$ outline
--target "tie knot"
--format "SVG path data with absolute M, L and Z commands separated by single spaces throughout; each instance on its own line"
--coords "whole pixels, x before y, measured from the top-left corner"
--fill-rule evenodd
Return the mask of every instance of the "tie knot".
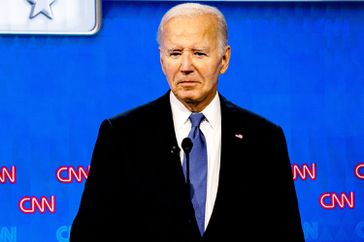
M 192 124 L 192 127 L 199 127 L 200 123 L 205 119 L 205 115 L 204 117 L 203 113 L 192 113 L 189 118 Z

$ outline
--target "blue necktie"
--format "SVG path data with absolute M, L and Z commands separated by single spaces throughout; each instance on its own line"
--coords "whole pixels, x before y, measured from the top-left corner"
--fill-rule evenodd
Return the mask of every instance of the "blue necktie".
M 193 144 L 192 149 L 190 153 L 190 179 L 191 185 L 190 190 L 190 194 L 193 206 L 195 211 L 195 215 L 196 219 L 201 235 L 204 233 L 205 215 L 206 194 L 207 188 L 207 154 L 206 141 L 204 136 L 200 128 L 200 124 L 205 118 L 202 113 L 192 113 L 189 118 L 192 125 L 191 130 L 188 136 L 191 140 Z M 183 165 L 185 174 L 186 174 L 186 166 L 184 161 Z

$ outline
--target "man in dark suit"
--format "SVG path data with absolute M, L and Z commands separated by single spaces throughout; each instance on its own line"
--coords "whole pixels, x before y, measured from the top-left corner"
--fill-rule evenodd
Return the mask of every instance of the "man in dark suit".
M 161 65 L 170 87 L 166 94 L 156 100 L 106 120 L 101 125 L 92 158 L 90 171 L 82 196 L 80 207 L 71 229 L 70 242 L 105 241 L 154 241 L 158 242 L 219 241 L 261 241 L 304 242 L 298 204 L 284 135 L 282 129 L 266 119 L 241 108 L 230 102 L 218 92 L 218 77 L 228 69 L 231 49 L 227 42 L 227 27 L 224 17 L 217 8 L 195 3 L 178 4 L 165 14 L 159 26 L 158 35 Z M 186 147 L 181 146 L 186 137 L 196 137 L 197 132 L 199 139 L 192 142 L 190 164 L 186 160 Z M 195 163 L 205 160 L 201 174 L 196 173 Z M 197 115 L 201 118 L 197 126 L 189 115 Z M 195 161 L 193 155 L 199 149 L 199 159 Z

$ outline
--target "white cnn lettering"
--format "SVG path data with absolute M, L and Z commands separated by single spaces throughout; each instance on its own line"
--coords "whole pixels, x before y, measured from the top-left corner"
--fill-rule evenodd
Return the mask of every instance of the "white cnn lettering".
M 3 184 L 8 180 L 11 183 L 15 183 L 16 181 L 16 168 L 15 166 L 11 166 L 11 168 L 9 169 L 6 167 L 1 167 L 0 174 L 0 183 L 4 183 Z
M 80 183 L 87 179 L 90 167 L 89 165 L 87 168 L 80 166 L 76 168 L 72 166 L 66 167 L 68 166 L 62 166 L 58 168 L 56 172 L 56 179 L 62 183 L 70 183 L 74 181 L 76 181 Z
M 49 197 L 51 198 L 49 199 L 48 200 L 45 196 L 39 197 L 41 198 L 27 196 L 23 197 L 19 202 L 19 210 L 26 214 L 32 214 L 39 210 L 40 213 L 44 213 L 47 211 L 51 212 L 49 213 L 54 213 L 56 208 L 55 200 L 55 196 L 53 195 Z
M 320 204 L 323 208 L 328 209 L 333 209 L 337 207 L 341 208 L 342 209 L 346 207 L 351 208 L 355 208 L 354 192 L 349 192 L 349 195 L 343 192 L 339 194 L 335 193 L 330 193 L 326 192 L 328 193 L 323 193 L 320 197 Z

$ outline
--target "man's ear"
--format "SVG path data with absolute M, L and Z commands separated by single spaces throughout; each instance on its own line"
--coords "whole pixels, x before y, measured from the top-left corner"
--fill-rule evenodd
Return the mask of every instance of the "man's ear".
M 221 64 L 220 74 L 224 74 L 228 68 L 230 60 L 231 54 L 231 48 L 228 44 L 225 48 L 224 52 L 222 57 Z

